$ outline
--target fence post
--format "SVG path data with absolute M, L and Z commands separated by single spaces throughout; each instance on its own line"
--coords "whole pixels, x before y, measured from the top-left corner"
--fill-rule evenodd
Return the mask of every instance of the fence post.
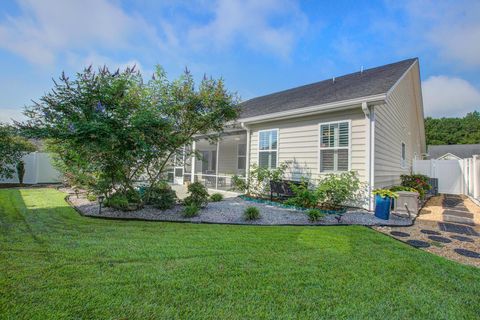
M 479 173 L 480 175 L 479 168 L 480 162 L 478 161 L 479 155 L 473 155 L 472 158 L 472 166 L 473 186 L 473 197 L 475 198 L 479 198 L 480 194 L 479 195 L 480 188 L 479 183 L 480 185 Z

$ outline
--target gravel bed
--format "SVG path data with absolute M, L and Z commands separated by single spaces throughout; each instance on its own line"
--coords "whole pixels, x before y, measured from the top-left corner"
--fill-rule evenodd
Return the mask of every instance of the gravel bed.
M 412 224 L 411 219 L 392 215 L 390 220 L 383 220 L 376 218 L 371 212 L 359 210 L 351 210 L 344 214 L 339 223 L 334 215 L 327 215 L 320 222 L 310 223 L 307 216 L 303 211 L 282 208 L 264 204 L 250 202 L 237 197 L 224 199 L 223 201 L 209 203 L 207 207 L 202 209 L 197 217 L 191 218 L 184 218 L 182 215 L 183 206 L 178 205 L 171 209 L 162 211 L 151 206 L 146 206 L 141 210 L 125 212 L 108 208 L 102 208 L 102 212 L 99 216 L 98 203 L 89 201 L 83 197 L 77 198 L 74 194 L 68 198 L 72 205 L 82 212 L 84 216 L 115 218 L 122 219 L 137 219 L 157 221 L 176 221 L 200 223 L 216 223 L 239 224 L 266 225 L 335 225 L 340 224 L 373 226 L 374 225 L 405 226 Z M 244 209 L 250 206 L 255 206 L 259 208 L 261 217 L 259 220 L 251 221 L 245 221 L 243 215 Z

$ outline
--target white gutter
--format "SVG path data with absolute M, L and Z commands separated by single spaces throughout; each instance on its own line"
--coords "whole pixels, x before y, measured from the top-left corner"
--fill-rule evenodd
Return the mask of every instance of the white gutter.
M 360 107 L 363 102 L 371 103 L 378 102 L 383 102 L 386 98 L 386 94 L 379 94 L 370 96 L 347 100 L 340 101 L 319 105 L 296 109 L 289 110 L 246 118 L 239 119 L 238 121 L 242 123 L 255 123 L 281 119 L 299 117 L 307 115 L 329 112 L 336 111 L 346 110 L 354 108 Z
M 374 210 L 374 197 L 372 196 L 372 192 L 374 188 L 374 183 L 375 173 L 374 169 L 375 155 L 375 128 L 374 105 L 368 107 L 368 104 L 365 100 L 362 104 L 362 111 L 364 112 L 365 116 L 367 132 L 366 147 L 366 157 L 365 164 L 366 168 L 367 190 L 368 195 L 369 199 L 369 210 Z

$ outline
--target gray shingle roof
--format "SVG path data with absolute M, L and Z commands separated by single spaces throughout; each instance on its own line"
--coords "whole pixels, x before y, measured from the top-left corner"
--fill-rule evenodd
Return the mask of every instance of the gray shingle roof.
M 448 153 L 454 154 L 458 157 L 463 159 L 472 157 L 474 155 L 480 155 L 480 144 L 467 144 L 463 145 L 429 145 L 427 149 L 428 154 L 430 159 L 436 159 Z
M 246 118 L 295 109 L 317 105 L 347 100 L 386 93 L 418 58 L 413 58 L 374 68 L 364 70 L 362 73 L 358 72 L 349 74 L 335 78 L 335 82 L 330 79 L 255 98 L 246 101 L 240 104 L 241 112 L 241 118 Z

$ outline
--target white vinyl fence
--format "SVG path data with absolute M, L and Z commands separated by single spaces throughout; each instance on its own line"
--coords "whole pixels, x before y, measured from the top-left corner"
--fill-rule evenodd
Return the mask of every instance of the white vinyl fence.
M 438 188 L 440 193 L 451 194 L 462 194 L 471 196 L 475 198 L 480 198 L 480 156 L 476 155 L 471 158 L 456 160 L 414 160 L 413 167 L 414 173 L 427 175 L 432 178 L 438 178 Z
M 52 163 L 52 159 L 48 153 L 34 152 L 28 154 L 23 157 L 23 160 L 25 164 L 25 168 L 24 183 L 27 184 L 55 183 L 61 182 L 62 180 L 61 174 L 55 169 Z M 14 178 L 10 179 L 0 179 L 0 183 L 10 183 L 15 184 L 19 182 L 16 172 Z

